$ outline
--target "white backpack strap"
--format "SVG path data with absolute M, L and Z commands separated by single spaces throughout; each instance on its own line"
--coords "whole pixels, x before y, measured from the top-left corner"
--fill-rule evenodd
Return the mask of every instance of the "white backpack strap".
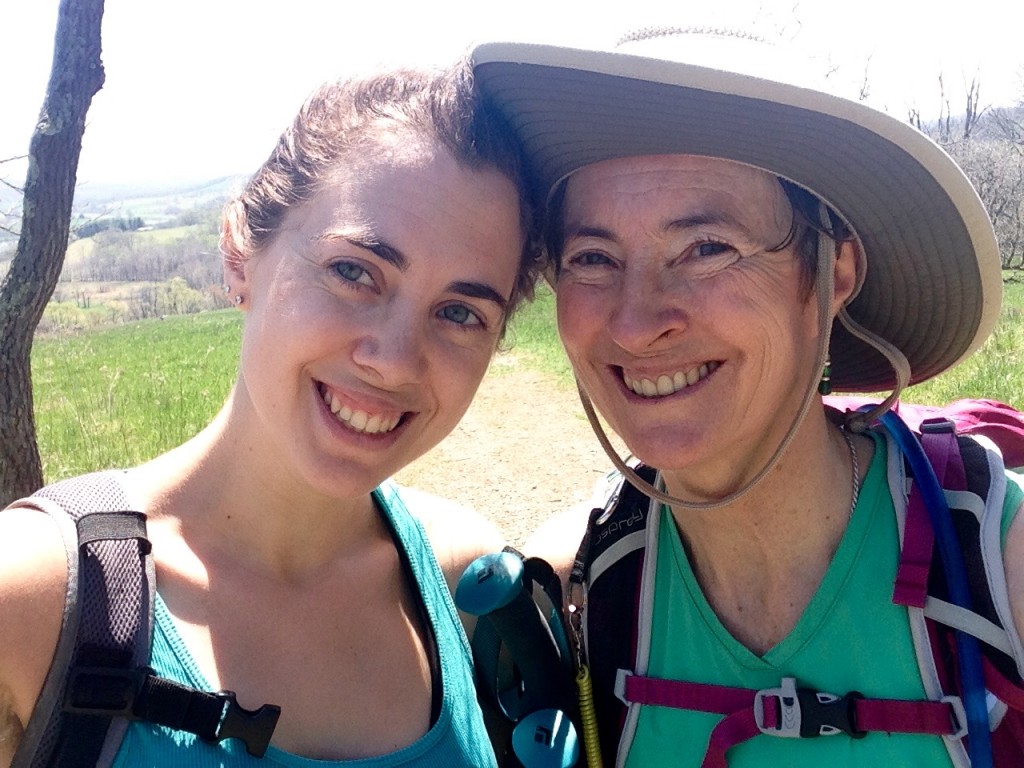
M 992 441 L 982 436 L 973 436 L 975 440 L 986 449 L 991 482 L 981 519 L 980 542 L 986 576 L 994 606 L 1006 633 L 1009 649 L 1008 654 L 1014 659 L 1019 674 L 1024 675 L 1024 644 L 1017 632 L 1010 605 L 1003 558 L 1001 530 L 1007 481 L 1001 453 Z

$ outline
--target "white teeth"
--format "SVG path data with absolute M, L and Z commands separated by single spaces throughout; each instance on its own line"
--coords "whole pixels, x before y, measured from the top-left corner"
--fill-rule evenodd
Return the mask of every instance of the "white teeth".
M 338 420 L 355 431 L 370 434 L 380 434 L 389 432 L 395 429 L 401 419 L 401 415 L 392 417 L 381 414 L 369 414 L 363 411 L 352 409 L 348 406 L 343 404 L 328 391 L 323 391 L 322 396 L 325 402 Z
M 688 386 L 695 384 L 706 377 L 719 366 L 716 362 L 702 364 L 687 371 L 678 371 L 671 376 L 664 374 L 658 376 L 656 382 L 648 378 L 634 379 L 623 373 L 624 382 L 629 389 L 638 395 L 649 398 L 657 396 L 665 396 L 673 394 Z

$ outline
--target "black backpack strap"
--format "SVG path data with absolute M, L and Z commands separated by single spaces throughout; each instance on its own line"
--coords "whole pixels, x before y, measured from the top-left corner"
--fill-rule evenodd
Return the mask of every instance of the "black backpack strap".
M 130 720 L 140 719 L 196 734 L 210 742 L 234 737 L 243 740 L 250 755 L 264 755 L 281 709 L 267 704 L 254 712 L 238 706 L 233 692 L 206 693 L 154 675 L 148 667 L 155 595 L 155 572 L 144 514 L 132 510 L 117 471 L 83 476 L 49 486 L 11 506 L 36 508 L 49 514 L 57 523 L 65 544 L 69 575 L 61 630 L 53 662 L 12 764 L 12 768 L 89 768 L 112 765 Z
M 586 589 L 585 620 L 586 658 L 591 673 L 596 719 L 602 725 L 598 733 L 604 764 L 614 765 L 627 708 L 614 693 L 618 669 L 634 667 L 638 629 L 639 596 L 645 553 L 644 543 L 650 500 L 642 491 L 626 481 L 609 491 L 609 500 L 601 506 L 595 505 L 575 564 L 573 577 L 582 578 Z M 655 469 L 641 466 L 636 468 L 642 478 L 653 484 L 656 474 Z M 631 617 L 631 632 L 622 632 L 623 616 Z
M 108 765 L 115 755 L 128 722 L 98 715 L 64 711 L 71 669 L 76 666 L 95 666 L 125 670 L 146 664 L 149 657 L 155 577 L 143 514 L 132 511 L 117 472 L 102 472 L 63 481 L 47 487 L 14 506 L 35 507 L 49 514 L 56 522 L 64 540 L 68 565 L 68 578 L 63 619 L 55 655 L 43 687 L 12 764 L 13 768 L 66 767 Z

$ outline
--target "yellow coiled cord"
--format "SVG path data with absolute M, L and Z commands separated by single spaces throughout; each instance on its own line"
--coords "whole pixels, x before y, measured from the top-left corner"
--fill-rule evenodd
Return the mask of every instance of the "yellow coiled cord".
M 591 676 L 587 664 L 581 664 L 578 669 L 576 680 L 584 745 L 588 768 L 603 768 L 597 729 L 597 721 L 594 705 Z

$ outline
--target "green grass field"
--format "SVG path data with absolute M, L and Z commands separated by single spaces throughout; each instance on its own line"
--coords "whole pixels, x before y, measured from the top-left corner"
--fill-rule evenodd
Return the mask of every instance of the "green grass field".
M 102 467 L 134 465 L 188 439 L 208 423 L 222 405 L 237 371 L 241 316 L 231 310 L 145 321 L 71 336 L 38 340 L 33 349 L 33 381 L 39 446 L 47 482 Z
M 152 457 L 190 438 L 214 416 L 227 394 L 236 374 L 241 326 L 241 313 L 228 310 L 139 322 L 80 334 L 38 339 L 33 349 L 33 374 L 38 436 L 47 482 L 102 467 L 129 466 Z M 1024 408 L 1024 283 L 1007 283 L 1002 317 L 996 331 L 979 353 L 951 372 L 907 391 L 904 401 L 938 404 L 962 397 L 990 397 Z M 549 288 L 542 286 L 534 303 L 524 308 L 512 323 L 503 346 L 518 359 L 547 374 L 566 387 L 573 386 L 570 370 L 558 341 L 553 320 L 554 300 Z M 499 376 L 503 367 L 498 364 L 491 369 Z

